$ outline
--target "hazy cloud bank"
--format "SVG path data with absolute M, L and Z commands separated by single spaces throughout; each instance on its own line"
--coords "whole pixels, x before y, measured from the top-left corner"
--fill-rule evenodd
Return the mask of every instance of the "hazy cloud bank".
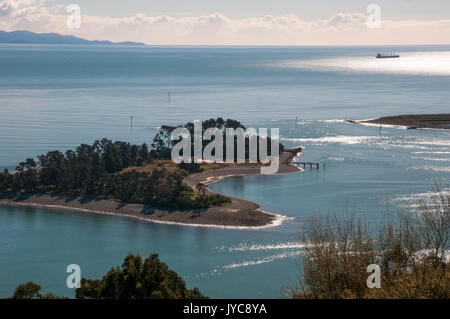
M 398 21 L 382 20 L 381 29 L 370 29 L 366 26 L 367 16 L 363 13 L 337 13 L 328 19 L 312 21 L 306 21 L 295 15 L 252 17 L 241 19 L 232 19 L 220 13 L 189 17 L 174 17 L 166 15 L 138 14 L 133 16 L 118 18 L 99 16 L 82 15 L 80 29 L 71 29 L 66 26 L 67 15 L 65 7 L 43 0 L 0 0 L 0 30 L 10 31 L 17 30 L 25 30 L 42 33 L 52 32 L 83 37 L 90 40 L 133 41 L 150 44 L 197 45 L 219 45 L 223 44 L 246 45 L 340 45 L 401 44 L 449 44 L 450 20 L 425 21 L 413 20 L 404 20 Z

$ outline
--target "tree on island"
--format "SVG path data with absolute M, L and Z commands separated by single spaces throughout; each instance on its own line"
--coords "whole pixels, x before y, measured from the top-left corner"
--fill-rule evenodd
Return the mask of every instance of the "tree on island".
M 16 167 L 16 171 L 22 171 L 26 169 L 28 170 L 31 169 L 36 168 L 37 165 L 36 164 L 35 160 L 32 158 L 27 158 L 25 162 L 21 162 L 20 161 L 19 166 Z
M 217 194 L 195 198 L 193 189 L 183 183 L 183 178 L 187 175 L 201 170 L 198 164 L 188 164 L 178 167 L 174 170 L 169 170 L 163 167 L 149 171 L 139 172 L 134 168 L 153 163 L 151 152 L 146 144 L 138 145 L 118 141 L 114 142 L 104 139 L 95 141 L 92 145 L 82 144 L 74 150 L 69 150 L 64 153 L 57 151 L 50 151 L 45 154 L 38 156 L 38 165 L 31 157 L 19 164 L 15 173 L 11 174 L 6 170 L 0 174 L 0 193 L 49 193 L 67 196 L 77 196 L 89 198 L 116 199 L 126 203 L 146 204 L 169 209 L 194 209 L 220 205 L 230 202 L 227 197 Z
M 145 171 L 135 169 L 150 164 L 156 159 L 161 160 L 169 160 L 171 156 L 171 150 L 176 141 L 171 141 L 171 134 L 177 126 L 163 126 L 155 136 L 151 151 L 146 144 L 136 145 L 121 141 L 113 141 L 105 139 L 95 141 L 92 145 L 82 144 L 74 150 L 68 150 L 64 153 L 54 150 L 38 156 L 38 163 L 33 158 L 28 158 L 19 164 L 12 175 L 6 170 L 0 174 L 0 194 L 6 194 L 16 196 L 26 193 L 53 194 L 64 196 L 76 196 L 85 198 L 106 199 L 115 199 L 126 203 L 145 204 L 166 209 L 203 209 L 232 202 L 228 197 L 218 194 L 206 194 L 205 189 L 200 189 L 201 196 L 196 196 L 192 188 L 183 183 L 183 179 L 189 174 L 201 172 L 202 168 L 196 163 L 181 163 L 177 165 L 175 170 L 156 165 L 156 169 Z M 225 129 L 245 129 L 244 125 L 238 121 L 231 119 L 218 118 L 202 122 L 202 131 L 212 128 L 218 128 L 226 135 Z M 249 159 L 249 137 L 245 136 L 245 159 Z M 194 123 L 190 122 L 183 126 L 190 132 L 194 133 Z M 271 138 L 257 136 L 266 142 L 269 150 L 272 142 Z M 235 147 L 233 157 L 237 160 L 237 147 Z M 226 159 L 226 145 L 224 144 L 223 154 Z M 234 142 L 236 146 L 238 142 L 236 135 Z M 208 141 L 204 140 L 203 147 L 207 145 Z M 280 150 L 284 150 L 281 143 Z
M 182 126 L 161 126 L 154 139 L 151 153 L 154 158 L 165 159 L 171 159 L 171 149 L 177 142 L 177 140 L 172 140 L 172 132 L 178 128 L 186 128 L 189 132 L 192 140 L 191 142 L 192 146 L 194 145 L 195 125 L 193 122 L 189 122 Z M 232 119 L 225 120 L 220 117 L 214 119 L 212 118 L 201 122 L 201 130 L 203 135 L 206 130 L 213 128 L 221 130 L 223 135 L 224 141 L 226 136 L 226 130 L 231 129 L 235 130 L 240 129 L 246 130 L 246 127 L 239 121 Z M 257 157 L 259 162 L 260 160 L 259 148 L 260 142 L 267 144 L 268 155 L 271 156 L 271 147 L 272 139 L 268 137 L 264 137 L 257 135 Z M 249 158 L 250 141 L 249 136 L 245 136 L 245 159 Z M 234 159 L 237 160 L 237 150 L 238 140 L 236 136 L 234 138 Z M 225 143 L 223 146 L 223 159 L 227 159 L 227 149 Z M 202 140 L 202 144 L 203 150 L 210 141 L 206 140 Z M 281 152 L 284 150 L 284 145 L 279 142 L 279 148 Z M 191 153 L 192 163 L 194 160 Z
M 203 171 L 199 164 L 195 163 L 188 163 L 182 162 L 177 165 L 177 168 L 184 170 L 190 174 L 194 173 L 198 173 Z
M 205 197 L 206 195 L 206 185 L 202 183 L 198 183 L 196 186 L 197 193 L 199 197 Z

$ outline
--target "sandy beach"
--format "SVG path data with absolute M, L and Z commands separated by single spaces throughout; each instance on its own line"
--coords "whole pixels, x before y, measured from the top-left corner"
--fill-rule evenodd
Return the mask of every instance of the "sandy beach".
M 14 194 L 2 194 L 0 198 L 0 204 L 44 207 L 51 208 L 61 208 L 91 213 L 123 216 L 157 223 L 237 229 L 254 229 L 270 227 L 280 225 L 287 217 L 262 211 L 258 204 L 238 198 L 231 198 L 231 203 L 221 206 L 217 206 L 201 210 L 173 210 L 159 209 L 148 205 L 123 203 L 115 200 L 92 199 L 73 196 L 62 196 L 54 194 L 22 194 L 18 196 Z M 223 167 L 190 175 L 183 180 L 187 185 L 194 187 L 199 183 L 207 184 L 231 176 L 237 176 L 256 175 L 260 174 L 260 164 L 230 164 Z M 301 151 L 301 147 L 284 151 L 280 156 L 280 166 L 277 174 L 298 172 L 302 170 L 291 163 Z

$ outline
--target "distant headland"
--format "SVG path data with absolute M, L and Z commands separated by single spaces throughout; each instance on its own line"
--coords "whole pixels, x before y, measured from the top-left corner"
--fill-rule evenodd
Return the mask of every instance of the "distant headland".
M 450 129 L 450 114 L 422 114 L 420 115 L 402 115 L 394 116 L 382 117 L 375 119 L 354 121 L 354 120 L 347 121 L 354 124 L 363 124 L 386 125 L 392 126 L 403 127 L 409 129 Z
M 0 31 L 0 44 L 49 44 L 82 45 L 117 45 L 140 46 L 145 46 L 145 43 L 131 42 L 114 42 L 103 40 L 96 40 L 92 41 L 77 37 L 73 36 L 63 35 L 55 33 L 34 33 L 34 32 L 18 30 L 18 31 L 7 32 L 5 31 Z

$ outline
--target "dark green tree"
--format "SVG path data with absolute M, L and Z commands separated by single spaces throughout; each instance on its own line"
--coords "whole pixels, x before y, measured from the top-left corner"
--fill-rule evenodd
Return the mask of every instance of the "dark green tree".
M 196 287 L 191 290 L 187 289 L 184 280 L 175 272 L 169 269 L 165 263 L 160 261 L 157 254 L 153 254 L 144 260 L 140 255 L 129 254 L 125 259 L 121 267 L 113 267 L 101 280 L 81 279 L 81 287 L 76 290 L 76 298 L 83 299 L 194 299 L 205 298 Z
M 58 297 L 50 293 L 45 295 L 41 294 L 41 286 L 33 282 L 27 282 L 26 284 L 20 285 L 17 287 L 12 297 L 10 298 L 15 299 L 59 299 L 62 297 Z

